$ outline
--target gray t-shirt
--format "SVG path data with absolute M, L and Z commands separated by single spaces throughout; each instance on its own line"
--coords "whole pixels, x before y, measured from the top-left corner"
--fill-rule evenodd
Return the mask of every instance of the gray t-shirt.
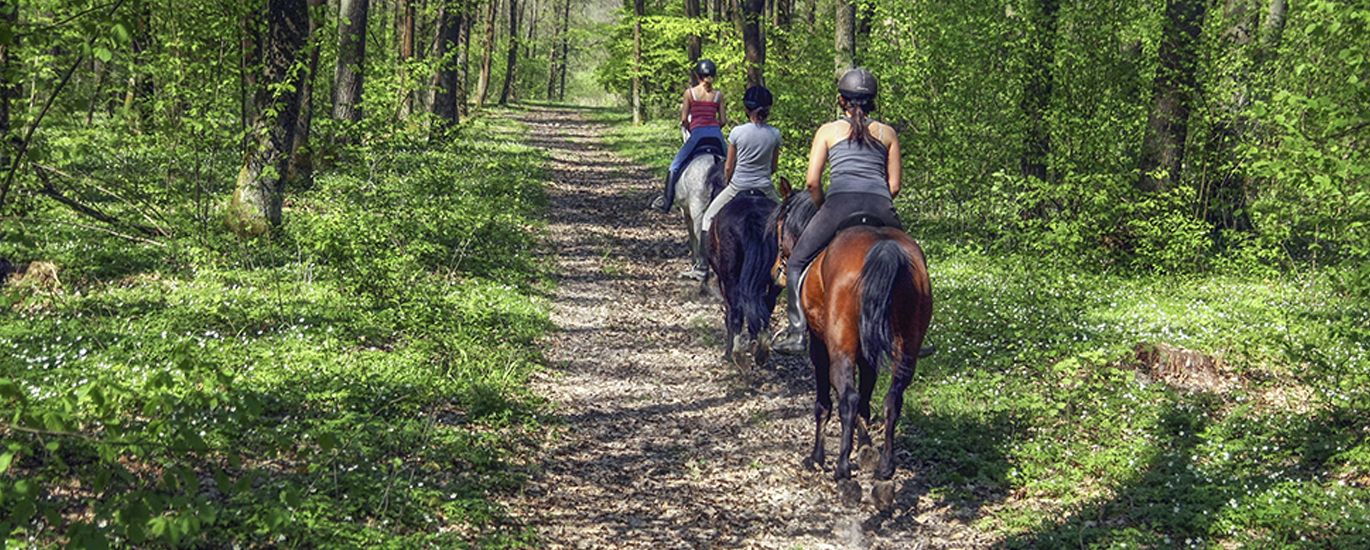
M 749 123 L 732 128 L 728 136 L 728 142 L 737 148 L 736 162 L 731 183 L 740 189 L 772 187 L 771 168 L 776 150 L 781 144 L 781 135 L 778 129 L 770 125 Z

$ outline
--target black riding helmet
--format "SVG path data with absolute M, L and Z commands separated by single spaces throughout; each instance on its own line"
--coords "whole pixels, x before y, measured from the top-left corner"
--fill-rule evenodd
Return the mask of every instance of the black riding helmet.
M 743 100 L 745 107 L 749 110 L 753 110 L 764 107 L 770 107 L 773 103 L 773 96 L 771 92 L 763 86 L 758 85 L 748 88 L 745 92 Z
M 864 106 L 873 106 L 875 98 L 878 92 L 878 84 L 874 75 L 864 68 L 858 68 L 847 71 L 841 78 L 838 85 L 839 94 L 851 105 Z
M 715 76 L 717 69 L 716 65 L 711 59 L 703 59 L 699 60 L 695 69 L 695 74 L 701 77 Z

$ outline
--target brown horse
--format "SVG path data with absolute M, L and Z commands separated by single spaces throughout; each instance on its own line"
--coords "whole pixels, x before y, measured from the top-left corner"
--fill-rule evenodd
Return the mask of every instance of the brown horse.
M 891 359 L 892 379 L 884 401 L 884 442 L 875 476 L 878 481 L 871 495 L 879 508 L 886 508 L 893 500 L 893 449 L 896 425 L 903 406 L 903 393 L 911 383 L 932 312 L 931 287 L 923 251 L 911 237 L 896 228 L 857 225 L 841 230 L 825 250 L 815 258 L 801 284 L 800 295 L 809 330 L 809 351 L 817 386 L 815 410 L 816 430 L 813 452 L 806 464 L 821 469 L 825 460 L 823 429 L 832 409 L 831 392 L 837 392 L 841 432 L 840 449 L 834 474 L 843 500 L 851 504 L 860 500 L 860 485 L 851 479 L 853 438 L 856 434 L 864 446 L 871 443 L 863 424 L 870 422 L 870 399 L 877 381 L 878 368 L 886 357 Z M 811 215 L 814 208 L 787 204 L 808 199 L 808 193 L 792 193 L 779 211 L 773 225 L 785 256 L 794 242 L 793 230 L 808 222 L 787 217 Z

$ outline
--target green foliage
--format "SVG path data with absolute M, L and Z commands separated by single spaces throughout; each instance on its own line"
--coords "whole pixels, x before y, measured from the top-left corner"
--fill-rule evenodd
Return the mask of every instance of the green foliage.
M 542 268 L 531 255 L 545 202 L 537 182 L 542 156 L 481 121 L 480 141 L 457 139 L 445 148 L 417 149 L 411 136 L 398 136 L 350 151 L 361 161 L 319 174 L 315 188 L 290 199 L 285 231 L 269 242 L 195 237 L 196 217 L 173 212 L 165 222 L 183 237 L 163 247 L 131 246 L 112 237 L 103 241 L 70 225 L 0 226 L 5 235 L 23 235 L 22 259 L 45 259 L 63 267 L 61 289 L 22 282 L 12 288 L 18 304 L 0 309 L 0 397 L 6 429 L 0 459 L 0 525 L 9 537 L 36 545 L 171 547 L 212 545 L 352 547 L 519 546 L 531 537 L 489 495 L 518 487 L 527 472 L 516 459 L 532 440 L 536 402 L 521 389 L 540 358 L 532 343 L 547 329 Z M 154 166 L 175 154 L 151 148 L 94 153 L 85 160 L 94 177 L 109 181 L 132 177 L 145 162 Z M 195 189 L 167 188 L 164 196 L 191 205 Z M 206 166 L 230 172 L 232 162 Z
M 631 98 L 633 76 L 639 77 L 642 101 L 649 118 L 662 117 L 677 121 L 683 91 L 688 87 L 693 69 L 683 47 L 687 35 L 714 36 L 729 28 L 725 23 L 712 23 L 705 19 L 691 19 L 678 15 L 679 6 L 673 5 L 678 13 L 661 15 L 650 13 L 642 19 L 642 66 L 634 72 L 634 19 L 630 11 L 624 14 L 610 36 L 607 45 L 610 54 L 606 62 L 596 69 L 596 78 L 606 90 Z M 706 44 L 701 58 L 712 58 L 720 67 L 715 85 L 724 91 L 730 113 L 740 113 L 745 71 L 742 64 L 742 55 L 738 49 Z

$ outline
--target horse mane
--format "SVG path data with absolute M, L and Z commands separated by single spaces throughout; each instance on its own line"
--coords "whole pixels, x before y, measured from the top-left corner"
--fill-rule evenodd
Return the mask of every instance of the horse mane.
M 717 197 L 720 192 L 727 186 L 726 175 L 726 167 L 725 160 L 715 156 L 716 161 L 707 174 L 707 181 L 710 192 L 710 197 Z
M 767 223 L 766 235 L 768 239 L 776 240 L 781 236 L 776 233 L 782 222 L 784 232 L 798 237 L 817 212 L 818 208 L 814 204 L 812 197 L 806 190 L 801 189 L 789 193 L 778 209 L 777 207 L 768 218 Z

